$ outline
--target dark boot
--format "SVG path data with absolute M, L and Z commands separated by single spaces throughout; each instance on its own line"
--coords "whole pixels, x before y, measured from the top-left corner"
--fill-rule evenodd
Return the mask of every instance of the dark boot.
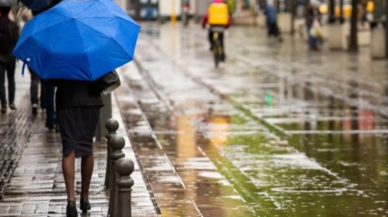
M 75 201 L 68 201 L 66 212 L 66 217 L 77 217 L 78 215 L 78 214 Z
M 83 214 L 86 214 L 88 210 L 92 209 L 91 208 L 90 201 L 89 203 L 88 199 L 81 198 L 80 201 L 80 207 L 82 211 Z

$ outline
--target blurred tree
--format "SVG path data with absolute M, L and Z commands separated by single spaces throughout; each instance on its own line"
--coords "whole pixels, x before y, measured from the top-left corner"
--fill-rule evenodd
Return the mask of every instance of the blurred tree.
M 351 24 L 349 46 L 348 48 L 349 52 L 358 52 L 358 12 L 358 6 L 359 0 L 352 0 L 352 7 Z

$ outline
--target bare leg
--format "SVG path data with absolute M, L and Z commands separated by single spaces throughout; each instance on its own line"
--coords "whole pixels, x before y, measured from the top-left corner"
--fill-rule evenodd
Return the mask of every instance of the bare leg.
M 92 155 L 88 155 L 90 156 L 86 156 L 82 157 L 81 167 L 82 181 L 82 185 L 81 198 L 86 199 L 88 199 L 89 195 L 89 189 L 91 181 L 92 173 L 93 173 L 94 161 L 94 156 Z
M 75 201 L 75 199 L 76 201 L 74 184 L 75 180 L 75 154 L 73 150 L 67 157 L 63 157 L 62 162 L 62 169 L 64 177 L 66 188 L 67 192 L 68 200 Z

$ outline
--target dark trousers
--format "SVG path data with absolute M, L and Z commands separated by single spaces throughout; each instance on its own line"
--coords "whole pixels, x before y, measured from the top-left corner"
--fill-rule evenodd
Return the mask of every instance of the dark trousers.
M 7 74 L 8 86 L 8 96 L 9 104 L 13 104 L 14 103 L 15 95 L 15 75 L 16 61 L 11 61 L 13 62 L 0 62 L 0 98 L 2 107 L 6 107 L 8 103 L 7 102 L 6 92 L 5 87 L 5 77 Z
M 55 100 L 55 86 L 51 85 L 49 81 L 43 80 L 42 81 L 42 89 L 44 100 L 43 99 L 44 106 L 46 110 L 46 124 L 52 124 L 56 122 Z
M 268 24 L 268 36 L 272 36 L 279 37 L 280 35 L 279 27 L 278 27 L 277 23 L 271 23 L 273 24 Z
M 316 42 L 318 42 L 317 38 L 312 36 L 311 33 L 311 28 L 313 27 L 308 27 L 307 25 L 306 29 L 308 37 L 308 44 L 310 49 L 317 49 L 318 47 L 318 43 Z
M 29 68 L 30 74 L 31 74 L 30 91 L 30 96 L 31 104 L 39 104 L 39 84 L 41 83 L 40 78 L 33 70 Z M 42 109 L 44 108 L 44 104 L 43 101 L 44 97 L 43 94 L 43 90 L 41 90 L 41 94 L 40 103 Z
M 40 105 L 42 109 L 46 109 L 46 124 L 52 124 L 56 122 L 55 100 L 55 86 L 51 85 L 49 81 L 41 80 L 39 76 L 30 68 L 29 67 L 29 71 L 31 72 L 31 82 L 30 87 L 31 103 L 34 104 L 38 104 L 39 100 L 38 93 L 39 87 L 39 83 L 41 83 L 41 90 Z

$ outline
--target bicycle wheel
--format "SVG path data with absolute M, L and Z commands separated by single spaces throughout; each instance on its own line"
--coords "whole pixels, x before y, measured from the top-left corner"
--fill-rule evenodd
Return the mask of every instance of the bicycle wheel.
M 221 60 L 220 50 L 221 50 L 219 41 L 217 40 L 214 44 L 213 52 L 214 56 L 215 66 L 217 69 L 219 65 L 219 63 Z

